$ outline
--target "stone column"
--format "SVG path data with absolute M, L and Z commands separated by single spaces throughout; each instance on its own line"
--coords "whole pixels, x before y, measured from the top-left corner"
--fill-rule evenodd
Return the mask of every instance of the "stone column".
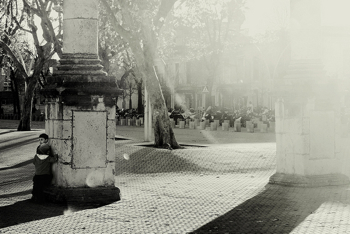
M 57 201 L 72 202 L 107 203 L 119 200 L 119 190 L 115 185 L 115 136 L 116 132 L 115 113 L 115 98 L 120 91 L 116 85 L 114 77 L 110 77 L 105 73 L 98 57 L 98 0 L 65 0 L 63 4 L 64 19 L 63 54 L 58 67 L 49 81 L 49 85 L 42 93 L 47 97 L 45 126 L 53 151 L 59 155 L 58 163 L 54 165 L 54 186 L 47 192 L 49 199 Z
M 280 98 L 276 103 L 275 111 L 276 115 L 276 121 L 277 165 L 276 172 L 270 179 L 270 183 L 282 184 L 292 186 L 313 186 L 336 185 L 349 183 L 349 179 L 344 173 L 343 165 L 344 160 L 342 151 L 347 149 L 348 142 L 344 141 L 341 134 L 340 95 L 339 88 L 336 81 L 332 81 L 324 69 L 323 58 L 323 47 L 322 43 L 323 39 L 320 8 L 321 0 L 291 0 L 291 61 L 285 76 L 276 82 L 277 86 L 277 94 Z

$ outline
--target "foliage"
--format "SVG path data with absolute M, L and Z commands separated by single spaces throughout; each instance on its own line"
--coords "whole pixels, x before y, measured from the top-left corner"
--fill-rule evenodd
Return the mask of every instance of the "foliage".
M 199 76 L 203 78 L 202 83 L 208 86 L 209 92 L 208 96 L 210 97 L 214 83 L 213 77 L 218 77 L 218 74 L 222 73 L 222 68 L 225 61 L 225 56 L 229 55 L 232 60 L 234 56 L 238 56 L 243 45 L 248 43 L 249 39 L 241 32 L 241 26 L 245 19 L 244 14 L 245 0 L 193 0 L 191 1 L 183 1 L 175 7 L 172 17 L 166 23 L 159 46 L 160 54 L 165 61 L 175 57 L 179 61 L 186 62 L 190 61 L 203 68 Z M 209 97 L 207 105 L 211 105 L 211 99 Z
M 43 70 L 49 63 L 52 56 L 56 53 L 60 56 L 62 55 L 62 34 L 60 5 L 63 1 L 49 0 L 42 1 L 10 0 L 2 4 L 3 10 L 0 16 L 1 27 L 3 27 L 3 32 L 0 45 L 5 55 L 11 59 L 13 69 L 16 71 L 16 77 L 24 78 L 25 85 L 21 119 L 18 130 L 30 130 L 31 111 L 33 102 L 34 93 L 38 83 L 42 79 Z M 28 43 L 28 46 L 19 46 L 19 40 Z M 41 36 L 38 35 L 39 30 L 38 25 L 40 25 Z M 55 22 L 58 24 L 57 29 L 53 26 Z
M 108 14 L 114 29 L 129 46 L 135 60 L 136 65 L 133 70 L 136 76 L 144 80 L 147 91 L 149 92 L 150 102 L 152 104 L 154 125 L 153 125 L 155 136 L 155 143 L 157 146 L 168 145 L 174 148 L 179 147 L 170 124 L 167 110 L 158 79 L 155 74 L 154 69 L 154 61 L 155 61 L 160 30 L 164 23 L 165 18 L 177 0 L 150 0 L 146 1 L 142 0 L 136 0 L 132 1 L 128 0 L 122 1 L 113 0 L 115 1 L 101 0 Z
M 161 47 L 164 57 L 169 58 L 175 55 L 185 60 L 199 59 L 205 57 L 210 60 L 212 56 L 219 54 L 228 49 L 234 50 L 240 42 L 241 33 L 240 28 L 244 20 L 244 0 L 194 0 L 192 1 L 185 1 L 174 9 L 173 17 L 167 23 L 166 31 L 161 35 L 163 35 Z M 165 48 L 172 48 L 171 50 Z M 178 52 L 180 48 L 181 53 Z

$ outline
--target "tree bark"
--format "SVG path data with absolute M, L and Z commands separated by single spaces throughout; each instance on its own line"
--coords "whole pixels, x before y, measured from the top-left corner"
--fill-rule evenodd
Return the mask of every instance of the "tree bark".
M 167 109 L 160 85 L 159 81 L 157 78 L 153 69 L 157 45 L 157 40 L 156 33 L 159 33 L 164 21 L 164 19 L 173 6 L 176 0 L 163 0 L 153 21 L 145 22 L 148 20 L 141 22 L 141 30 L 134 31 L 134 35 L 131 30 L 127 30 L 120 25 L 118 21 L 106 0 L 101 1 L 105 6 L 111 18 L 114 28 L 123 39 L 127 41 L 134 55 L 139 73 L 141 74 L 148 92 L 153 111 L 153 124 L 155 140 L 155 146 L 160 147 L 166 146 L 168 148 L 181 148 L 177 142 L 172 127 L 171 129 L 170 121 Z M 126 25 L 133 25 L 133 20 L 127 5 L 124 3 L 121 8 Z
M 144 77 L 148 77 L 145 83 L 146 88 L 150 95 L 150 102 L 152 106 L 153 112 L 153 125 L 155 141 L 155 146 L 160 147 L 164 147 L 172 149 L 177 149 L 182 147 L 177 143 L 175 135 L 171 126 L 167 108 L 165 102 L 164 96 L 163 96 L 160 84 L 155 74 L 153 69 L 154 53 L 148 46 L 146 43 L 142 52 L 142 57 L 136 56 L 136 60 L 144 59 L 143 63 L 144 67 L 141 73 L 145 72 Z M 143 61 L 138 61 L 139 65 Z M 141 51 L 138 52 L 141 53 Z
M 132 109 L 132 93 L 130 93 L 129 98 L 129 109 Z
M 17 129 L 19 131 L 30 131 L 31 129 L 31 124 L 32 110 L 33 100 L 36 84 L 37 86 L 37 79 L 34 77 L 30 77 L 29 79 L 28 77 L 27 87 L 24 94 L 24 98 L 22 106 L 23 106 L 22 111 L 20 122 Z
M 138 84 L 137 82 L 138 99 L 138 105 L 137 110 L 138 108 L 138 114 L 140 114 L 144 112 L 144 108 L 142 96 L 142 78 L 141 80 Z
M 19 117 L 20 115 L 20 109 L 19 92 L 20 92 L 18 86 L 17 81 L 15 76 L 17 75 L 15 73 L 12 68 L 11 70 L 10 68 L 11 89 L 11 90 L 13 98 L 13 113 L 18 115 Z

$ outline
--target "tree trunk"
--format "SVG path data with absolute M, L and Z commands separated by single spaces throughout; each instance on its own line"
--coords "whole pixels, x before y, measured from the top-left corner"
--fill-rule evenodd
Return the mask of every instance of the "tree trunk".
M 31 129 L 31 124 L 32 110 L 33 100 L 36 84 L 37 86 L 37 79 L 34 77 L 29 77 L 28 80 L 27 87 L 25 91 L 23 103 L 22 108 L 22 113 L 19 125 L 17 129 L 19 131 L 30 131 Z
M 138 71 L 142 74 L 142 78 L 145 83 L 145 86 L 148 92 L 153 111 L 153 124 L 155 139 L 155 146 L 161 147 L 165 146 L 168 148 L 181 148 L 177 142 L 172 128 L 171 127 L 168 112 L 159 82 L 154 72 L 154 62 L 157 46 L 156 30 L 158 32 L 163 25 L 164 19 L 173 6 L 176 0 L 172 0 L 162 1 L 157 14 L 153 22 L 146 20 L 142 22 L 141 30 L 138 29 L 139 36 L 132 36 L 129 30 L 126 30 L 120 26 L 114 14 L 109 7 L 107 1 L 102 1 L 111 15 L 117 32 L 127 41 L 134 55 L 136 62 Z M 121 8 L 123 16 L 125 16 L 126 25 L 133 25 L 131 14 L 127 9 L 129 5 L 125 1 Z M 152 26 L 154 21 L 154 27 Z
M 142 80 L 137 84 L 138 98 L 138 105 L 137 110 L 138 108 L 138 114 L 140 114 L 144 113 L 144 108 L 142 96 Z
M 132 109 L 132 92 L 129 96 L 129 109 Z
M 20 116 L 20 107 L 19 94 L 19 90 L 16 78 L 15 76 L 16 76 L 15 72 L 11 69 L 10 71 L 11 89 L 12 94 L 13 98 L 13 114 L 18 114 L 16 115 Z
M 155 146 L 160 147 L 164 147 L 173 149 L 177 149 L 182 147 L 177 143 L 173 130 L 171 126 L 167 108 L 166 106 L 164 97 L 162 93 L 160 84 L 154 72 L 153 67 L 153 62 L 154 60 L 152 54 L 146 53 L 150 50 L 145 49 L 144 51 L 146 60 L 144 61 L 152 61 L 150 62 L 145 62 L 145 70 L 147 74 L 146 88 L 150 95 L 150 102 L 152 106 L 153 112 L 153 123 L 155 142 Z

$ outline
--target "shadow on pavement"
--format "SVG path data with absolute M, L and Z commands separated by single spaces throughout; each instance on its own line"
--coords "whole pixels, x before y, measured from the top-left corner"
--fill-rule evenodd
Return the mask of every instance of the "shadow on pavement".
M 30 199 L 26 200 L 20 201 L 8 206 L 0 207 L 0 228 L 4 228 L 10 226 L 17 225 L 23 223 L 44 219 L 61 215 L 87 209 L 95 208 L 97 207 L 85 206 L 70 206 L 65 204 L 47 203 L 49 202 L 41 203 L 34 203 Z
M 225 214 L 217 218 L 191 233 L 280 233 L 289 233 L 301 223 L 309 216 L 313 214 L 324 202 L 338 202 L 349 193 L 348 188 L 340 187 L 304 188 L 287 187 L 268 184 L 262 192 L 256 196 L 246 201 Z M 350 203 L 348 200 L 346 203 Z
M 13 169 L 15 168 L 19 168 L 33 163 L 33 159 L 30 159 L 12 166 L 1 168 L 0 167 L 0 171 L 5 170 Z
M 146 147 L 137 146 L 134 151 L 127 155 L 127 159 L 123 158 L 122 154 L 116 157 L 116 170 L 120 173 L 130 173 L 141 174 L 156 173 L 169 172 L 192 171 L 197 171 L 202 170 L 202 168 L 186 159 L 182 158 L 177 155 L 173 153 L 173 150 L 161 149 L 156 148 Z

